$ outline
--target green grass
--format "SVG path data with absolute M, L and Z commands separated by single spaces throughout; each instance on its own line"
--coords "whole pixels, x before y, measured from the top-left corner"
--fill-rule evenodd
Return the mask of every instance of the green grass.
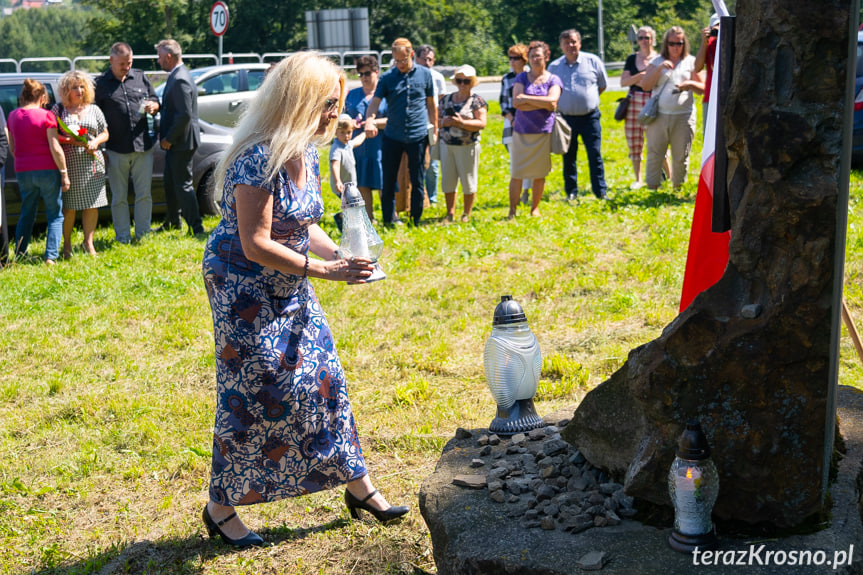
M 45 237 L 30 246 L 34 257 L 0 272 L 0 505 L 0 573 L 166 573 L 403 574 L 434 570 L 428 533 L 417 509 L 400 525 L 386 527 L 349 521 L 338 490 L 241 510 L 245 521 L 277 546 L 235 553 L 206 538 L 198 515 L 207 498 L 215 381 L 211 317 L 199 270 L 203 243 L 175 232 L 153 236 L 135 247 L 113 244 L 109 225 L 97 230 L 98 259 L 81 255 L 50 268 L 39 263 Z M 382 262 L 389 279 L 366 287 L 314 282 L 337 339 L 364 448 L 375 482 L 392 502 L 414 504 L 423 479 L 432 472 L 442 447 L 458 427 L 486 427 L 496 412 L 483 375 L 482 352 L 499 295 L 510 294 L 522 304 L 545 355 L 536 406 L 542 415 L 572 405 L 622 365 L 631 349 L 652 339 L 676 316 L 700 157 L 700 135 L 694 148 L 689 181 L 681 190 L 628 190 L 632 177 L 621 124 L 611 120 L 617 94 L 603 96 L 604 153 L 611 200 L 602 204 L 587 193 L 577 205 L 564 202 L 559 157 L 555 157 L 540 218 L 529 218 L 523 208 L 514 223 L 507 220 L 508 157 L 499 143 L 501 126 L 495 103 L 483 139 L 479 194 L 471 223 L 442 225 L 443 205 L 426 210 L 424 226 L 382 232 L 386 247 Z M 857 208 L 863 198 L 863 178 L 853 173 L 846 268 L 846 298 L 855 317 L 863 319 L 863 229 Z M 842 383 L 861 386 L 863 369 L 843 329 L 840 376 Z M 334 234 L 335 199 L 325 182 L 325 229 Z M 581 179 L 590 181 L 582 154 Z

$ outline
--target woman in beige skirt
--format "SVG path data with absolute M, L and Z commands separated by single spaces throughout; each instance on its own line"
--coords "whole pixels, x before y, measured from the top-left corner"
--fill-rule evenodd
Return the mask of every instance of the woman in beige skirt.
M 539 205 L 544 192 L 545 178 L 551 168 L 551 135 L 554 124 L 554 113 L 562 88 L 562 83 L 559 77 L 547 71 L 546 66 L 550 56 L 550 50 L 546 43 L 539 41 L 532 41 L 528 48 L 528 58 L 531 69 L 516 76 L 513 88 L 513 105 L 518 110 L 513 127 L 513 138 L 511 150 L 511 178 L 509 188 L 510 204 L 508 217 L 512 220 L 515 216 L 524 179 L 533 180 L 533 190 L 531 206 L 531 216 L 540 216 Z

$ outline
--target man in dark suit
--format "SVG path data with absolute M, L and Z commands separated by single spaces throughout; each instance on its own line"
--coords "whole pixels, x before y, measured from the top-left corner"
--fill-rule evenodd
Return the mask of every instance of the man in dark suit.
M 162 97 L 160 131 L 160 145 L 166 151 L 164 181 L 167 206 L 167 215 L 163 229 L 178 228 L 180 211 L 194 235 L 204 233 L 193 183 L 192 160 L 200 141 L 197 107 L 197 89 L 187 68 L 183 65 L 181 48 L 175 40 L 167 39 L 159 42 L 156 46 L 160 67 L 169 74 Z

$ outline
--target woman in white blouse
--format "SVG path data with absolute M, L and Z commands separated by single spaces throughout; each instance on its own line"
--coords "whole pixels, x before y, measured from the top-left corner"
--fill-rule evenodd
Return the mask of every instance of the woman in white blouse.
M 703 94 L 704 86 L 702 74 L 694 70 L 695 58 L 691 55 L 689 42 L 683 29 L 675 25 L 665 33 L 660 56 L 651 63 L 641 82 L 643 90 L 653 90 L 653 95 L 660 94 L 657 119 L 647 127 L 647 150 L 646 183 L 649 189 L 657 189 L 661 183 L 662 165 L 667 151 L 670 145 L 672 161 L 672 185 L 677 190 L 686 180 L 690 152 L 696 125 L 696 111 L 694 93 Z

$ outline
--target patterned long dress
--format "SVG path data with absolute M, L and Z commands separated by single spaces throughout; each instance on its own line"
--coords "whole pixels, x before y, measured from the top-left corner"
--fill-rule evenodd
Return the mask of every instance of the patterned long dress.
M 246 505 L 310 493 L 358 479 L 367 473 L 346 389 L 345 378 L 327 322 L 310 283 L 301 276 L 286 274 L 250 261 L 245 257 L 238 234 L 234 190 L 236 183 L 265 189 L 273 195 L 272 238 L 303 255 L 309 250 L 308 228 L 323 216 L 318 153 L 312 145 L 305 150 L 307 185 L 299 190 L 282 170 L 271 184 L 263 180 L 269 153 L 266 146 L 257 146 L 243 153 L 227 171 L 223 193 L 223 218 L 208 240 L 202 268 L 213 317 L 218 390 L 214 432 L 210 499 L 223 505 Z
M 70 189 L 62 195 L 63 209 L 80 210 L 108 206 L 106 187 L 106 165 L 104 156 L 101 150 L 92 155 L 85 148 L 69 144 L 62 144 L 70 181 Z M 76 131 L 79 127 L 87 129 L 87 133 L 91 139 L 101 134 L 108 127 L 105 118 L 100 108 L 92 104 L 87 106 L 81 114 L 71 114 L 58 103 L 52 108 L 52 112 L 60 118 L 71 129 Z

